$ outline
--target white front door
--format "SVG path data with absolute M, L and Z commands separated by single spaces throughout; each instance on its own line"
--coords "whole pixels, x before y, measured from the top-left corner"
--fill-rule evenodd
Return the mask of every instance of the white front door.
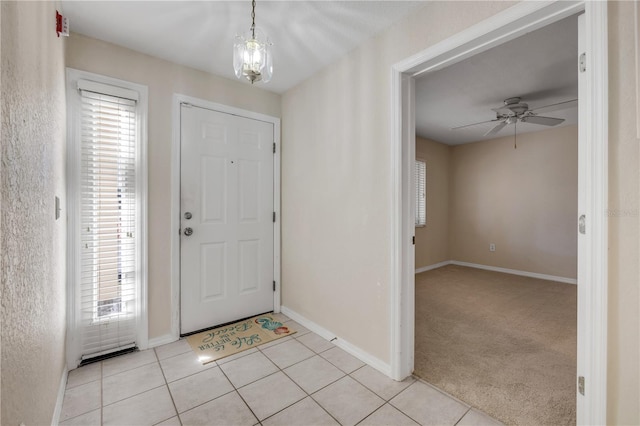
M 273 192 L 274 178 L 273 155 L 274 129 L 271 123 L 183 104 L 181 108 L 181 248 L 180 252 L 181 288 L 181 335 L 273 310 L 274 253 Z

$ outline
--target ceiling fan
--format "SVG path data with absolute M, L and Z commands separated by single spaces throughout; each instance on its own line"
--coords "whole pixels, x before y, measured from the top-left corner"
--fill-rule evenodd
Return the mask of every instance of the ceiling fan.
M 491 109 L 496 112 L 496 119 L 455 127 L 450 130 L 455 130 L 492 122 L 498 123 L 494 127 L 485 133 L 484 136 L 491 136 L 496 134 L 506 126 L 510 124 L 515 124 L 518 122 L 529 123 L 547 126 L 554 126 L 566 121 L 563 119 L 541 116 L 537 114 L 570 108 L 577 106 L 577 99 L 562 102 L 548 105 L 531 110 L 526 103 L 522 102 L 520 97 L 513 97 L 505 100 L 503 107 Z

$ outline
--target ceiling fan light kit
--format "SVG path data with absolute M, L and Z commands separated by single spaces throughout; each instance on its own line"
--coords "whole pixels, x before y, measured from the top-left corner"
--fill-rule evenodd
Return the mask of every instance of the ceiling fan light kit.
M 537 115 L 542 112 L 548 112 L 570 108 L 577 106 L 577 99 L 557 103 L 537 108 L 533 110 L 529 108 L 528 104 L 521 101 L 521 97 L 513 97 L 504 100 L 504 105 L 498 108 L 491 109 L 496 112 L 496 119 L 455 127 L 450 130 L 456 130 L 469 127 L 493 122 L 497 124 L 483 135 L 485 137 L 494 135 L 501 131 L 505 126 L 513 124 L 516 126 L 517 122 L 548 126 L 555 126 L 565 121 L 564 119 L 541 116 Z
M 240 79 L 243 76 L 253 84 L 258 81 L 266 83 L 271 80 L 273 72 L 273 68 L 271 48 L 272 44 L 269 39 L 263 31 L 255 26 L 255 11 L 256 1 L 252 0 L 252 24 L 248 32 L 236 36 L 233 51 L 233 64 L 236 77 Z

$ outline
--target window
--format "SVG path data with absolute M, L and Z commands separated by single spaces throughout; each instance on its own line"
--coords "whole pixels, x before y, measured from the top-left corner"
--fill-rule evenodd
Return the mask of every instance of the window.
M 77 361 L 136 346 L 146 346 L 146 304 L 143 299 L 146 292 L 146 198 L 144 124 L 146 112 L 146 88 L 122 82 L 106 84 L 99 80 L 111 80 L 68 69 L 69 129 L 69 209 L 71 213 L 69 224 L 70 259 L 71 297 L 70 317 L 73 321 L 71 340 L 75 341 L 69 359 L 71 366 Z
M 416 160 L 415 165 L 415 226 L 426 226 L 426 164 L 424 161 Z

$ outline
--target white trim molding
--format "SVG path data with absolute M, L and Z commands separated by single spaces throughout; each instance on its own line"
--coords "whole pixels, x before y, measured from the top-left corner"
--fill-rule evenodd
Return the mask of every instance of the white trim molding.
M 578 237 L 578 362 L 577 375 L 585 378 L 585 395 L 577 393 L 577 424 L 606 424 L 607 318 L 607 224 L 606 216 L 608 175 L 608 110 L 607 3 L 592 1 L 559 1 L 524 1 L 473 26 L 394 65 L 391 71 L 391 191 L 390 322 L 391 326 L 390 351 L 391 377 L 399 381 L 413 371 L 414 334 L 415 272 L 412 240 L 414 229 L 412 193 L 413 185 L 406 177 L 412 172 L 411 164 L 415 157 L 414 99 L 414 81 L 417 76 L 441 69 L 567 17 L 585 12 L 585 49 L 587 61 L 585 92 L 579 95 L 581 120 L 579 135 L 579 215 L 586 215 L 587 233 Z
M 422 267 L 416 268 L 415 270 L 415 274 L 419 274 L 420 273 L 425 272 L 436 269 L 452 264 L 453 261 L 449 260 L 448 261 L 444 261 L 434 264 L 429 265 Z
M 417 274 L 440 268 L 449 265 L 455 265 L 491 271 L 515 275 L 534 278 L 551 281 L 577 285 L 577 279 L 573 278 L 569 278 L 551 275 L 532 272 L 499 267 L 453 260 L 449 260 L 418 268 L 415 270 L 415 274 Z
M 51 422 L 52 426 L 56 426 L 59 424 L 62 411 L 62 409 L 68 376 L 69 371 L 65 364 L 65 366 L 60 381 L 56 402 Z
M 570 284 L 577 284 L 577 279 L 550 275 L 532 272 L 511 269 L 486 265 L 451 260 L 450 264 L 497 272 L 510 274 L 527 277 Z
M 156 337 L 149 339 L 148 344 L 148 349 L 154 348 L 160 346 L 167 344 L 172 343 L 178 340 L 179 340 L 179 336 L 175 336 L 173 333 L 169 333 L 164 335 Z
M 180 226 L 180 166 L 181 162 L 180 143 L 180 128 L 181 124 L 180 107 L 182 103 L 187 103 L 197 107 L 204 108 L 238 116 L 263 121 L 273 124 L 273 136 L 276 147 L 273 166 L 274 170 L 274 210 L 276 214 L 276 220 L 274 226 L 274 251 L 273 268 L 276 285 L 273 312 L 280 313 L 281 290 L 281 225 L 280 182 L 281 174 L 280 170 L 281 158 L 281 122 L 280 118 L 213 102 L 185 95 L 174 93 L 172 103 L 172 120 L 173 134 L 172 138 L 171 187 L 171 308 L 171 334 L 175 342 L 180 336 L 180 237 L 178 233 Z
M 288 317 L 325 339 L 331 342 L 348 353 L 375 369 L 388 376 L 392 375 L 389 364 L 370 354 L 359 347 L 347 341 L 336 336 L 330 331 L 285 306 L 281 306 L 281 312 Z

